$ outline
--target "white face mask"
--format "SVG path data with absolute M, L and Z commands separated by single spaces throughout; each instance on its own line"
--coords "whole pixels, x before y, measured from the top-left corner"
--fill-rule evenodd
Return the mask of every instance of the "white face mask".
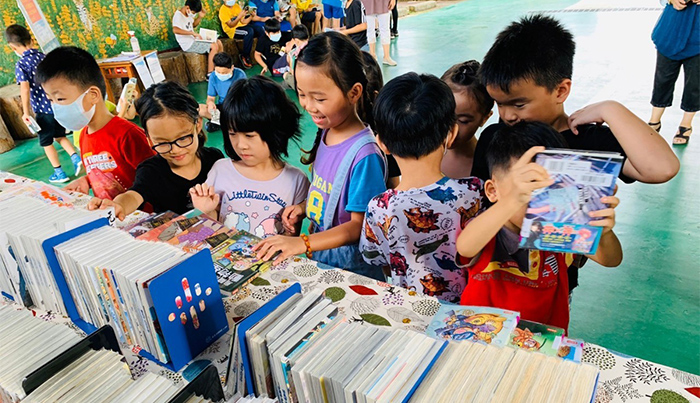
M 65 128 L 72 131 L 78 131 L 85 127 L 91 120 L 94 115 L 96 105 L 93 105 L 89 111 L 85 111 L 83 107 L 83 100 L 85 96 L 89 91 L 89 89 L 79 97 L 72 103 L 68 105 L 61 105 L 56 103 L 52 103 L 54 117 L 58 123 Z
M 236 3 L 237 0 L 228 0 L 226 1 L 225 2 L 226 6 L 231 7 L 233 7 Z
M 196 16 L 198 14 L 191 11 L 188 11 L 188 17 L 191 17 L 192 18 Z
M 281 38 L 281 33 L 273 33 L 275 34 L 270 34 L 270 39 L 274 42 L 278 42 Z
M 226 81 L 232 78 L 232 73 L 224 74 L 217 72 L 215 72 L 216 77 L 221 81 Z

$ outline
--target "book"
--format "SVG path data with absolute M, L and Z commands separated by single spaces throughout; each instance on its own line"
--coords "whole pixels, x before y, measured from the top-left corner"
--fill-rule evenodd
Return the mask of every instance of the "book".
M 200 28 L 199 34 L 201 37 L 201 39 L 195 39 L 194 43 L 190 47 L 187 51 L 193 53 L 205 54 L 211 50 L 211 45 L 218 39 L 218 35 L 217 31 L 203 28 Z
M 426 331 L 429 336 L 441 339 L 467 340 L 500 346 L 508 345 L 509 338 L 518 323 L 520 316 L 519 312 L 487 307 L 465 306 L 442 304 Z
M 244 231 L 239 231 L 212 249 L 212 257 L 221 290 L 227 293 L 232 293 L 241 287 L 245 285 L 259 274 L 268 270 L 271 266 L 271 262 L 259 260 L 251 248 L 262 239 Z
M 538 154 L 536 158 L 536 163 L 543 166 L 554 180 L 553 184 L 543 189 L 539 189 L 533 192 L 520 233 L 520 248 L 544 250 L 563 253 L 592 254 L 596 252 L 603 228 L 589 225 L 591 219 L 590 212 L 608 208 L 601 201 L 601 197 L 610 196 L 614 193 L 616 179 L 622 167 L 623 157 L 617 153 L 576 151 L 556 149 L 551 149 Z
M 538 351 L 549 356 L 557 356 L 558 349 L 555 346 L 556 339 L 561 337 L 564 333 L 563 329 L 521 319 L 517 326 L 511 334 L 509 344 L 511 346 L 529 351 Z
M 177 214 L 171 211 L 167 211 L 162 213 L 149 216 L 129 226 L 122 229 L 127 232 L 131 235 L 136 238 L 157 227 L 167 223 L 178 216 Z

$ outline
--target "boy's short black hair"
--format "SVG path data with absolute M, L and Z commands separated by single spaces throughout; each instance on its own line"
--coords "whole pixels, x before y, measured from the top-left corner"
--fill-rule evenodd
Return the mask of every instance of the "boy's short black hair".
M 433 75 L 410 72 L 400 76 L 388 82 L 380 92 L 375 102 L 374 111 L 375 128 L 381 141 L 392 155 L 402 158 L 413 158 L 418 159 L 433 152 L 443 145 L 449 133 L 453 128 L 456 122 L 455 109 L 455 100 L 451 90 L 445 83 Z
M 215 66 L 216 67 L 231 68 L 233 64 L 233 60 L 232 58 L 228 53 L 224 52 L 220 52 L 215 55 L 213 59 L 213 62 Z
M 565 79 L 571 79 L 572 75 L 575 44 L 572 34 L 553 18 L 539 14 L 535 14 L 521 19 L 513 23 L 500 33 L 484 58 L 480 71 L 480 77 L 483 84 L 487 86 L 496 86 L 505 92 L 509 91 L 510 85 L 517 80 L 526 79 L 533 80 L 536 85 L 544 87 L 551 91 Z
M 202 5 L 201 0 L 185 0 L 185 5 L 189 7 L 192 12 L 199 13 L 202 9 Z
M 295 39 L 304 40 L 308 40 L 310 36 L 308 30 L 306 26 L 302 24 L 297 24 L 292 30 L 292 38 Z
M 5 30 L 4 36 L 7 43 L 15 45 L 28 46 L 32 43 L 32 38 L 30 33 L 26 27 L 16 24 L 8 26 Z
M 496 132 L 486 152 L 486 159 L 488 164 L 490 175 L 492 178 L 494 170 L 508 170 L 515 160 L 519 159 L 526 151 L 535 146 L 543 146 L 547 148 L 568 148 L 566 141 L 562 135 L 549 125 L 541 122 L 530 122 L 522 121 L 512 126 L 505 126 Z
M 55 49 L 48 53 L 44 59 L 37 66 L 35 77 L 36 82 L 41 85 L 50 80 L 59 77 L 63 78 L 85 90 L 92 86 L 96 86 L 100 90 L 102 97 L 106 92 L 106 86 L 104 78 L 98 65 L 93 56 L 85 50 L 72 46 L 63 46 Z
M 280 23 L 276 18 L 272 18 L 267 20 L 264 23 L 264 28 L 266 32 L 270 33 L 279 32 L 281 27 Z

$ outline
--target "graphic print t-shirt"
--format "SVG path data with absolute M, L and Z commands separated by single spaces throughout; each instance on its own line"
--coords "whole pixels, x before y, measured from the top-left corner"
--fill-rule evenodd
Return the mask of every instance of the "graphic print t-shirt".
M 185 15 L 178 9 L 174 14 L 172 20 L 172 26 L 176 27 L 189 32 L 194 32 L 194 17 L 189 17 Z M 194 36 L 190 35 L 185 35 L 175 34 L 176 39 L 183 51 L 187 51 L 191 47 L 195 41 Z
M 374 265 L 390 267 L 392 284 L 412 289 L 448 302 L 457 303 L 466 285 L 466 272 L 456 264 L 456 239 L 468 221 L 478 213 L 482 204 L 482 182 L 477 178 L 451 179 L 444 177 L 439 181 L 426 187 L 404 191 L 388 190 L 370 200 L 360 241 L 360 250 L 366 262 Z
M 134 124 L 124 119 L 114 116 L 103 128 L 93 133 L 88 134 L 85 127 L 80 133 L 80 147 L 82 160 L 93 192 L 96 197 L 112 199 L 117 194 L 132 186 L 135 178 L 137 168 L 140 163 L 155 154 L 149 145 L 143 130 Z
M 277 177 L 268 181 L 256 181 L 243 176 L 236 168 L 231 159 L 221 159 L 215 163 L 209 173 L 206 183 L 214 188 L 221 198 L 219 219 L 225 226 L 234 229 L 246 231 L 262 238 L 283 233 L 281 214 L 287 206 L 301 203 L 306 197 L 309 185 L 308 179 L 300 169 L 287 165 Z

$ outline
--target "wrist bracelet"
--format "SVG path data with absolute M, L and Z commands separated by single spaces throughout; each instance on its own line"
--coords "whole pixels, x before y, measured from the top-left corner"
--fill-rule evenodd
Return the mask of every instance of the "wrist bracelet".
M 300 236 L 304 242 L 306 247 L 306 251 L 305 253 L 307 258 L 311 259 L 313 255 L 313 251 L 312 251 L 308 236 L 305 234 L 301 234 Z

